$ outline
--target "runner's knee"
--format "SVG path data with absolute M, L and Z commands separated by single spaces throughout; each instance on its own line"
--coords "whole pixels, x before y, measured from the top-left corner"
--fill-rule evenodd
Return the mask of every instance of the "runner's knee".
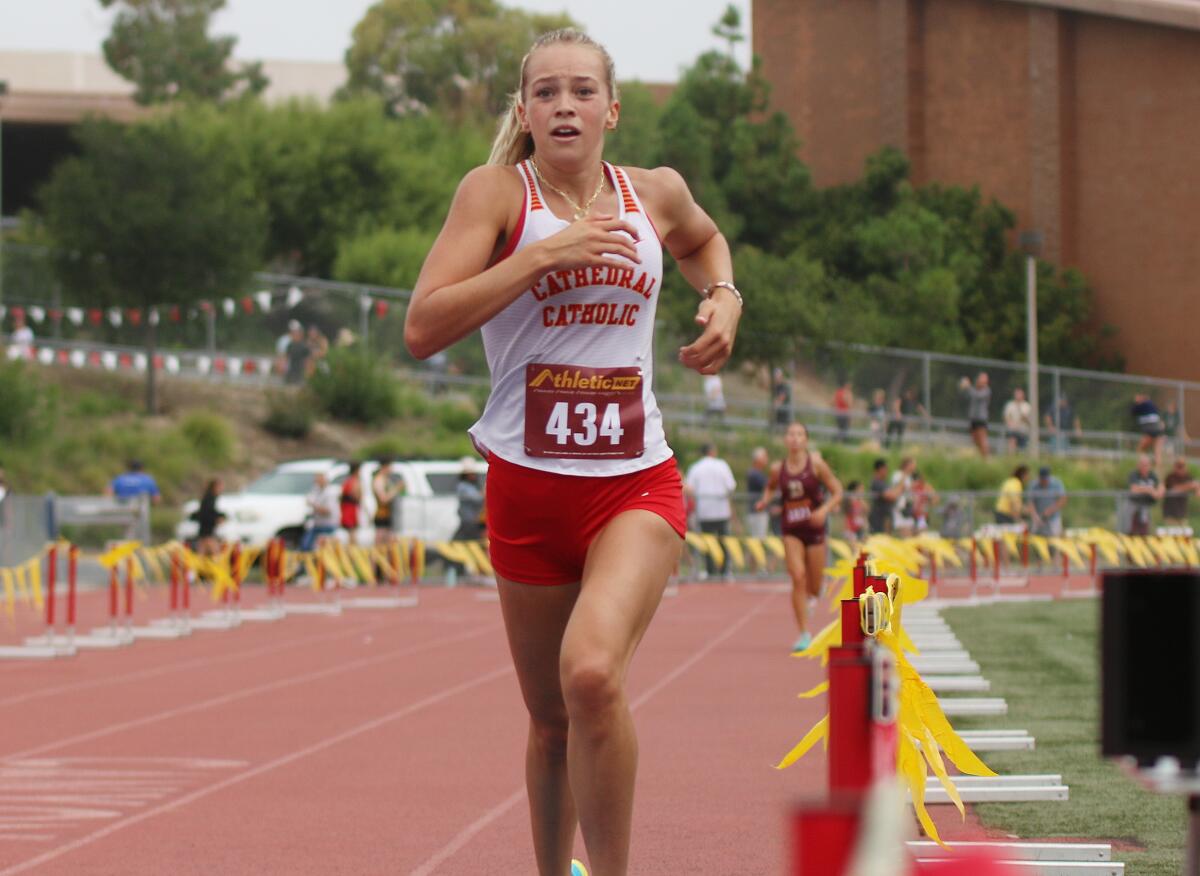
M 621 684 L 619 668 L 615 662 L 601 657 L 589 657 L 580 659 L 564 661 L 562 672 L 562 685 L 568 713 L 572 719 L 580 718 L 587 719 L 602 715 L 612 709 L 621 698 Z
M 544 755 L 553 758 L 566 758 L 569 721 L 565 708 L 539 714 L 531 714 L 531 728 L 533 741 Z

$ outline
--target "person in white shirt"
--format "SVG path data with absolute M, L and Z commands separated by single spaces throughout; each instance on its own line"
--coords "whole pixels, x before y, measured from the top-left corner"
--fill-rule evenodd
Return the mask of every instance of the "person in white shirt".
M 1026 399 L 1024 390 L 1018 387 L 1014 389 L 1012 398 L 1006 403 L 1003 412 L 1008 450 L 1013 455 L 1027 446 L 1031 430 L 1032 416 L 1032 407 Z
M 898 489 L 897 497 L 893 506 L 893 534 L 902 537 L 913 535 L 916 523 L 913 514 L 913 498 L 912 491 L 913 475 L 916 469 L 915 459 L 907 457 L 902 460 L 899 468 L 892 476 L 890 484 L 893 491 Z
M 25 313 L 22 308 L 17 307 L 12 310 L 14 327 L 10 337 L 10 343 L 9 354 L 10 358 L 18 358 L 28 360 L 33 358 L 34 333 L 26 322 Z
M 718 373 L 704 376 L 703 387 L 706 401 L 705 418 L 707 422 L 723 422 L 726 408 L 722 379 Z
M 707 444 L 703 447 L 703 456 L 689 468 L 685 482 L 696 498 L 696 515 L 702 532 L 713 534 L 719 538 L 729 533 L 729 524 L 732 513 L 730 497 L 736 487 L 736 480 L 728 464 L 719 457 L 715 445 Z M 719 570 L 710 555 L 706 557 L 706 569 L 709 576 L 718 572 L 723 576 L 728 575 L 729 563 L 728 554 L 724 554 Z
M 337 485 L 330 484 L 326 473 L 316 473 L 312 490 L 306 495 L 306 502 L 311 512 L 311 526 L 305 530 L 299 549 L 305 551 L 312 550 L 320 538 L 335 533 L 339 525 L 339 507 L 340 491 Z

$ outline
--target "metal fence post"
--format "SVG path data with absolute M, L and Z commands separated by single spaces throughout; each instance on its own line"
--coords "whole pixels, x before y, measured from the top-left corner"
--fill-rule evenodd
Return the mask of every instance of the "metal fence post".
M 57 540 L 59 533 L 58 529 L 56 508 L 57 498 L 55 492 L 51 491 L 45 494 L 45 506 L 44 519 L 48 542 Z
M 931 357 L 927 351 L 921 355 L 922 364 L 923 400 L 927 418 L 932 418 L 934 414 L 932 407 L 931 382 Z

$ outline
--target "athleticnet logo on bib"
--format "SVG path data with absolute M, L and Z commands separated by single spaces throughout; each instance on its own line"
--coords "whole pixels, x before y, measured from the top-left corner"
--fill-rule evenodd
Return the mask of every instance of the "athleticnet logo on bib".
M 590 368 L 585 366 L 531 363 L 526 368 L 525 421 L 525 453 L 533 457 L 608 459 L 639 457 L 644 451 L 643 373 L 639 367 L 607 368 Z

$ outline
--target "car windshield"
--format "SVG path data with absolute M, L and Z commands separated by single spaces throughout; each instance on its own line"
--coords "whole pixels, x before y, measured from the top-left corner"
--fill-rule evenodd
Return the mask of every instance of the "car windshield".
M 313 488 L 314 484 L 315 473 L 298 471 L 272 471 L 247 486 L 242 492 L 250 494 L 293 495 L 305 495 Z

